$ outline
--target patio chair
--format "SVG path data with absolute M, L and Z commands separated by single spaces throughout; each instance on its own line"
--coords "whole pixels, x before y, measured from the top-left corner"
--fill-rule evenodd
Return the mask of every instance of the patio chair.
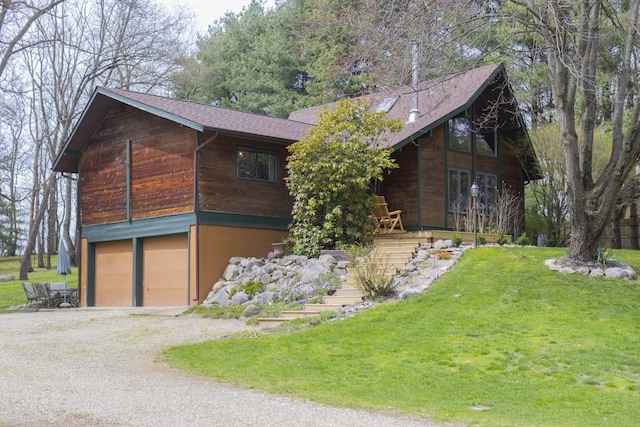
M 53 294 L 51 292 L 48 283 L 44 282 L 34 282 L 33 287 L 37 297 L 37 302 L 41 303 L 47 307 L 56 307 L 60 302 L 60 294 L 57 292 Z
M 22 286 L 27 298 L 27 306 L 30 307 L 34 301 L 37 301 L 37 295 L 31 283 L 27 282 L 22 282 Z
M 404 230 L 400 214 L 401 214 L 401 210 L 389 211 L 386 201 L 384 196 L 378 196 L 378 200 L 376 204 L 374 214 L 378 223 L 376 230 L 382 233 L 389 233 L 397 227 L 402 231 Z

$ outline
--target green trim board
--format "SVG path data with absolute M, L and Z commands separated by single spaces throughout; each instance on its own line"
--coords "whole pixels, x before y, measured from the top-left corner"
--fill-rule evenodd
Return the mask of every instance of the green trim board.
M 87 279 L 87 283 L 85 287 L 86 297 L 85 295 L 86 306 L 95 306 L 95 266 L 96 268 L 95 243 L 87 243 L 87 273 L 86 277 Z
M 199 221 L 200 225 L 211 225 L 237 227 L 258 228 L 263 229 L 288 230 L 288 226 L 292 218 L 282 218 L 251 215 L 202 211 L 199 214 Z
M 112 223 L 86 226 L 82 226 L 82 237 L 86 239 L 90 243 L 121 240 L 185 233 L 189 231 L 189 227 L 195 223 L 195 219 L 193 213 L 180 214 Z
M 181 214 L 104 224 L 82 226 L 82 237 L 87 239 L 88 243 L 111 241 L 186 233 L 195 222 L 195 217 L 192 212 Z M 211 225 L 282 230 L 287 230 L 292 218 L 281 218 L 242 214 L 201 211 L 199 215 L 199 224 L 204 225 Z
M 132 306 L 143 306 L 143 290 L 144 286 L 143 267 L 143 250 L 144 240 L 139 238 L 133 238 L 132 243 L 132 278 L 133 282 L 132 291 Z

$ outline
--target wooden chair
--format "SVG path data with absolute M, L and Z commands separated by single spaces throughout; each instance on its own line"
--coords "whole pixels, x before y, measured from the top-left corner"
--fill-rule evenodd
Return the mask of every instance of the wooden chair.
M 382 234 L 390 232 L 399 226 L 400 231 L 404 231 L 404 230 L 401 218 L 401 210 L 389 211 L 384 196 L 378 196 L 374 212 L 374 216 L 376 217 L 377 223 L 376 231 Z

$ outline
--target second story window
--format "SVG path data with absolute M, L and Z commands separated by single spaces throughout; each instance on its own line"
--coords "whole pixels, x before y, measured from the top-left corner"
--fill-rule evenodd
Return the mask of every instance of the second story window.
M 262 181 L 273 182 L 277 182 L 277 154 L 274 152 L 263 151 L 250 148 L 238 147 L 236 151 L 236 178 Z
M 469 153 L 470 151 L 470 121 L 468 117 L 463 114 L 449 120 L 448 125 L 448 140 L 449 148 L 453 150 Z
M 495 157 L 497 153 L 497 136 L 495 131 L 487 130 L 481 130 L 476 133 L 476 153 L 484 156 Z

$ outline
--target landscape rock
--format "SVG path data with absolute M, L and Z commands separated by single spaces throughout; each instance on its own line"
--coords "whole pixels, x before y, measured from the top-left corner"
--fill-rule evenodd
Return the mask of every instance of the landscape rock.
M 212 288 L 212 292 L 215 294 L 217 292 L 221 289 L 222 289 L 226 286 L 226 282 L 222 280 L 220 280 L 214 284 Z
M 203 303 L 203 305 L 219 305 L 224 307 L 230 305 L 231 303 L 229 299 L 229 295 L 224 288 L 216 292 L 210 297 L 208 297 Z
M 8 274 L 0 276 L 0 282 L 4 282 L 15 281 L 16 279 L 14 275 L 12 274 Z
M 604 272 L 606 277 L 617 279 L 624 279 L 622 278 L 628 279 L 627 275 L 624 269 L 617 267 L 613 267 L 611 268 L 606 268 Z
M 246 293 L 242 291 L 238 292 L 237 292 L 232 296 L 231 300 L 231 304 L 234 305 L 241 305 L 249 301 L 249 299 Z
M 433 244 L 433 248 L 437 250 L 443 249 L 447 247 L 445 241 L 441 239 L 439 239 Z
M 230 259 L 230 263 L 226 268 L 223 274 L 223 279 L 227 281 L 229 281 L 233 280 L 237 277 L 238 277 L 240 271 L 239 267 L 237 263 L 231 263 Z
M 259 314 L 261 310 L 257 306 L 253 304 L 249 304 L 245 309 L 242 314 L 242 317 L 249 318 L 247 317 L 255 316 Z
M 550 270 L 559 272 L 563 274 L 580 274 L 595 277 L 605 277 L 617 279 L 633 280 L 636 276 L 635 270 L 625 263 L 610 261 L 605 268 L 601 263 L 591 262 L 586 263 L 568 259 L 567 256 L 558 260 L 550 259 L 543 262 Z

